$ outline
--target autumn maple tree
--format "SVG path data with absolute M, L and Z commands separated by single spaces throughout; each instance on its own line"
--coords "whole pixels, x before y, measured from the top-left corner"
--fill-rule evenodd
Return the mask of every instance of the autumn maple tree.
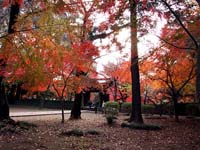
M 174 105 L 174 111 L 177 122 L 178 120 L 178 111 L 177 106 L 179 99 L 183 94 L 184 96 L 184 92 L 188 85 L 194 84 L 195 70 L 195 63 L 193 57 L 193 53 L 185 51 L 184 51 L 171 47 L 165 43 L 165 48 L 163 44 L 162 47 L 154 51 L 153 55 L 152 55 L 140 65 L 143 67 L 141 71 L 144 77 L 154 81 L 160 82 L 160 88 L 166 88 L 171 98 Z M 149 67 L 147 67 L 148 64 Z
M 9 40 L 10 44 L 5 44 L 10 47 L 3 48 L 1 56 L 6 62 L 6 80 L 10 83 L 20 79 L 23 84 L 23 87 L 28 89 L 29 91 L 44 90 L 51 85 L 59 98 L 62 100 L 67 91 L 75 91 L 77 98 L 72 109 L 71 117 L 80 118 L 81 93 L 80 91 L 87 87 L 81 86 L 82 79 L 86 77 L 89 72 L 95 70 L 92 65 L 95 59 L 98 55 L 98 50 L 108 50 L 113 46 L 122 51 L 123 45 L 117 37 L 118 34 L 121 29 L 126 28 L 130 30 L 130 40 L 131 49 L 130 53 L 131 61 L 130 66 L 131 70 L 132 94 L 132 111 L 130 121 L 139 123 L 143 123 L 141 112 L 141 103 L 140 80 L 138 62 L 139 58 L 137 45 L 139 36 L 146 34 L 150 28 L 155 27 L 155 21 L 149 16 L 155 14 L 161 15 L 162 9 L 158 12 L 158 4 L 161 2 L 156 2 L 143 0 L 139 1 L 132 0 L 126 1 L 122 0 L 112 1 L 105 1 L 101 0 L 87 1 L 82 0 L 72 1 L 74 0 L 62 1 L 50 1 L 45 2 L 37 1 L 32 1 L 30 9 L 24 8 L 24 12 L 20 14 L 20 16 L 18 20 L 12 23 L 12 28 L 9 28 L 9 30 L 17 29 L 13 40 Z M 15 4 L 14 0 L 12 4 L 18 5 L 22 3 L 22 0 Z M 104 44 L 103 39 L 111 41 Z M 8 5 L 8 1 L 4 1 L 4 6 Z M 168 12 L 163 12 L 163 16 L 167 16 Z M 102 15 L 105 16 L 102 20 L 98 17 Z M 169 4 L 162 0 L 162 4 Z M 94 45 L 97 40 L 100 44 Z M 76 115 L 72 112 L 79 112 Z M 56 84 L 60 84 L 61 86 L 56 86 Z
M 94 70 L 93 65 L 95 57 L 98 56 L 98 50 L 86 36 L 88 33 L 87 27 L 84 23 L 83 25 L 78 22 L 74 22 L 74 18 L 69 18 L 70 20 L 66 21 L 66 17 L 62 17 L 61 12 L 62 14 L 64 10 L 57 9 L 56 5 L 51 5 L 46 4 L 45 6 L 42 5 L 40 9 L 45 9 L 42 7 L 46 7 L 50 8 L 46 11 L 40 11 L 35 14 L 34 13 L 28 16 L 26 14 L 21 16 L 21 17 L 17 24 L 20 29 L 23 25 L 23 29 L 27 32 L 20 32 L 16 35 L 18 41 L 22 44 L 18 44 L 15 50 L 9 52 L 10 56 L 11 65 L 6 68 L 10 75 L 7 79 L 14 81 L 20 78 L 23 82 L 23 86 L 30 91 L 36 91 L 45 90 L 50 85 L 55 92 L 59 99 L 63 101 L 63 99 L 67 92 L 75 92 L 75 100 L 74 104 L 77 104 L 76 101 L 79 101 L 78 105 L 79 109 L 74 111 L 72 107 L 72 117 L 79 118 L 80 114 L 81 98 L 76 99 L 76 96 L 79 96 L 82 89 L 87 88 L 86 83 L 82 81 L 87 79 L 82 77 L 85 76 L 92 70 Z M 77 12 L 71 11 L 73 12 L 67 12 L 69 17 L 73 16 Z M 58 19 L 55 18 L 54 15 L 59 15 Z M 73 112 L 77 114 L 78 111 L 78 116 L 74 116 Z M 12 59 L 11 55 L 15 56 L 14 60 Z M 62 119 L 62 123 L 64 120 L 64 112 Z M 76 34 L 81 32 L 83 34 Z M 8 71 L 10 66 L 10 72 Z M 68 9 L 64 11 L 69 11 Z M 24 26 L 24 21 L 26 23 Z M 62 113 L 64 111 L 62 108 Z
M 111 86 L 108 88 L 108 94 L 109 92 L 112 96 L 114 101 L 124 102 L 128 100 L 126 99 L 129 97 L 131 97 L 131 93 L 130 89 L 131 85 L 131 80 L 130 73 L 128 73 L 130 68 L 130 62 L 128 61 L 122 61 L 124 62 L 120 62 L 117 64 L 111 63 L 107 63 L 104 67 L 103 73 L 109 78 Z
M 197 26 L 196 23 L 196 18 L 198 23 L 199 6 L 199 2 L 198 0 L 194 1 L 175 1 L 175 3 L 171 1 L 162 0 L 162 2 L 164 5 L 168 10 L 167 14 L 167 20 L 168 18 L 170 24 L 175 28 L 179 29 L 176 35 L 177 35 L 177 37 L 175 41 L 164 41 L 166 42 L 171 45 L 172 45 L 181 49 L 191 50 L 195 50 L 196 52 L 196 98 L 195 98 L 197 102 L 199 102 L 200 96 L 200 52 L 199 40 L 196 35 L 199 31 Z M 175 43 L 178 41 L 183 41 L 182 38 L 182 36 L 185 40 L 186 36 L 188 40 L 186 43 L 179 46 L 178 47 Z M 180 9 L 175 9 L 175 7 L 172 7 L 172 3 L 178 8 Z M 195 33 L 194 31 L 195 28 Z M 174 20 L 175 18 L 175 22 Z

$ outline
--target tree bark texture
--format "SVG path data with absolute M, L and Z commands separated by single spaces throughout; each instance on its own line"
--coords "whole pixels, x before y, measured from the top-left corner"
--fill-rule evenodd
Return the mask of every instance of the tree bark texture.
M 175 121 L 178 122 L 179 121 L 179 117 L 178 106 L 178 93 L 174 91 L 172 91 L 172 98 L 174 105 L 174 111 Z
M 82 93 L 77 94 L 76 92 L 75 97 L 75 99 L 72 107 L 70 119 L 81 119 L 81 111 L 82 97 Z
M 14 33 L 15 32 L 14 25 L 17 21 L 17 18 L 19 14 L 20 8 L 19 4 L 15 2 L 15 3 L 12 4 L 10 10 L 11 8 L 10 13 L 9 23 L 8 30 L 9 35 L 10 33 Z
M 136 0 L 129 0 L 130 4 L 130 13 L 131 39 L 131 70 L 132 88 L 132 111 L 130 119 L 131 123 L 132 122 L 143 124 L 143 120 L 141 110 L 141 103 L 140 86 L 139 68 L 138 63 L 138 54 L 137 41 L 138 43 L 137 34 L 137 5 L 135 1 Z
M 5 88 L 4 81 L 3 83 L 4 76 L 2 76 L 4 75 L 0 76 L 0 118 L 1 120 L 5 119 L 9 119 L 9 107 L 6 96 Z M 20 7 L 18 3 L 12 3 L 10 10 L 10 16 L 8 30 L 8 34 L 11 34 L 15 32 L 13 31 L 15 31 L 13 27 L 17 20 L 17 18 L 19 14 Z M 3 62 L 0 66 L 0 71 L 1 71 L 5 70 L 6 64 L 5 60 L 0 60 L 2 62 Z
M 7 102 L 5 90 L 5 87 L 3 83 L 2 85 L 2 81 L 1 79 L 0 90 L 0 121 L 5 119 L 9 119 L 9 106 Z
M 196 103 L 197 101 L 200 105 L 200 46 L 198 46 L 197 55 L 196 60 L 197 58 L 196 62 L 197 60 L 196 65 Z

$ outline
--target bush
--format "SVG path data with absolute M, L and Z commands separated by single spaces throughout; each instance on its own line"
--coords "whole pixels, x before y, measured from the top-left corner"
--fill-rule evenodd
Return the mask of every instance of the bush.
M 107 114 L 118 115 L 119 110 L 119 106 L 118 102 L 112 102 L 108 101 L 110 102 L 106 102 L 104 106 L 104 113 Z
M 142 105 L 142 113 L 147 114 L 154 114 L 155 106 L 154 105 L 146 104 L 144 105 Z
M 110 125 L 112 125 L 114 122 L 115 117 L 111 115 L 106 115 L 107 124 Z
M 154 105 L 144 104 L 146 105 L 142 105 L 142 113 L 147 114 L 153 114 L 154 112 L 155 106 Z M 132 103 L 126 102 L 124 103 L 123 103 L 121 107 L 121 111 L 124 113 L 131 113 L 132 109 Z
M 118 102 L 106 102 L 104 107 L 104 111 L 106 119 L 108 124 L 111 125 L 114 123 L 114 119 L 117 119 L 116 115 L 117 117 L 119 110 L 119 106 Z
M 108 124 L 111 125 L 113 124 L 115 119 L 117 119 L 118 111 L 116 108 L 109 107 L 106 109 L 105 116 Z
M 186 115 L 191 116 L 200 116 L 200 105 L 198 104 L 187 104 L 186 107 Z
M 131 113 L 132 107 L 132 103 L 127 102 L 123 102 L 125 103 L 122 103 L 121 108 L 121 112 L 126 113 Z

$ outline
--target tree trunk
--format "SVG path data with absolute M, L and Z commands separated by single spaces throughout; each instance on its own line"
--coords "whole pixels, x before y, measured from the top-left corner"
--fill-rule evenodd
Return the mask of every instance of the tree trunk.
M 174 90 L 172 93 L 172 98 L 174 105 L 174 111 L 175 121 L 178 122 L 179 122 L 179 118 L 178 107 L 178 92 L 177 94 Z
M 78 94 L 76 92 L 75 97 L 75 99 L 72 107 L 70 119 L 81 119 L 81 111 L 82 97 L 82 92 Z
M 199 45 L 197 52 L 196 60 L 197 58 L 196 62 L 197 60 L 196 65 L 196 99 L 195 97 L 197 103 L 198 102 L 200 105 L 200 47 Z
M 10 15 L 9 23 L 8 30 L 9 35 L 10 34 L 15 32 L 14 27 L 13 27 L 16 22 L 17 22 L 17 18 L 19 14 L 20 8 L 19 4 L 17 2 L 13 2 L 11 6 Z
M 8 97 L 7 95 L 9 104 L 14 104 L 15 102 L 15 98 L 16 88 L 17 88 L 16 84 L 12 84 L 10 89 L 9 92 Z
M 61 102 L 61 109 L 62 115 L 62 119 L 61 123 L 64 123 L 65 118 L 64 117 L 64 99 L 62 97 Z
M 22 90 L 20 82 L 19 84 L 18 82 L 17 86 L 15 100 L 15 102 L 21 99 Z
M 117 101 L 117 80 L 114 76 L 114 101 Z
M 5 119 L 9 119 L 9 106 L 7 101 L 5 89 L 5 85 L 3 81 L 4 77 L 3 75 L 1 76 L 0 77 L 0 121 Z M 0 60 L 1 66 L 0 64 L 0 69 L 3 69 L 1 70 L 0 71 L 0 72 L 4 70 L 5 70 L 6 65 L 3 61 L 5 60 Z
M 5 119 L 9 119 L 9 107 L 6 96 L 5 90 L 5 86 L 3 82 L 4 76 L 3 74 L 1 77 L 0 75 L 0 120 Z M 8 30 L 8 34 L 10 34 L 14 33 L 14 29 L 13 26 L 16 22 L 17 18 L 19 14 L 19 11 L 20 7 L 18 3 L 12 3 L 10 11 L 10 16 Z M 0 60 L 0 61 L 5 63 L 1 64 L 0 69 L 5 70 L 6 64 L 5 60 Z
M 137 41 L 138 43 L 137 34 L 137 5 L 135 1 L 136 0 L 129 0 L 130 4 L 130 13 L 131 39 L 131 69 L 132 87 L 132 111 L 130 119 L 131 123 L 132 122 L 143 124 L 143 120 L 141 110 L 141 103 L 140 86 L 139 68 L 138 63 L 138 54 Z
M 0 82 L 1 83 L 0 86 L 0 121 L 5 119 L 9 119 L 9 105 L 8 105 L 6 97 L 5 88 L 4 84 L 2 82 L 2 78 Z

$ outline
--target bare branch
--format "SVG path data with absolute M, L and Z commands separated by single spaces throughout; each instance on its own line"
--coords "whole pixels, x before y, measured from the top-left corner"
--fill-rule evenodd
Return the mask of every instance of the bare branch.
M 174 16 L 184 30 L 192 40 L 194 43 L 196 48 L 195 48 L 197 51 L 199 46 L 198 43 L 194 37 L 190 32 L 185 26 L 182 22 L 180 18 L 179 17 L 175 12 L 166 1 L 167 0 L 161 0 L 170 11 Z
M 159 36 L 157 36 L 158 38 L 169 45 L 178 49 L 191 50 L 196 50 L 196 48 L 188 47 L 181 47 L 174 44 L 164 39 Z

